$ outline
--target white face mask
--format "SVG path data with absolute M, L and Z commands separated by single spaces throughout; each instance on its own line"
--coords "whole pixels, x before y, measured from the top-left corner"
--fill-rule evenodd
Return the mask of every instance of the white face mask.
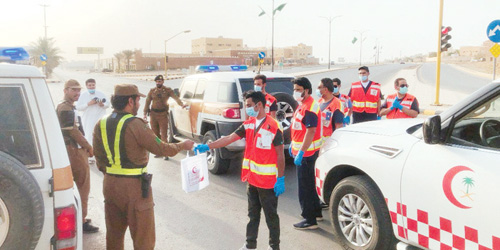
M 302 101 L 304 97 L 302 96 L 303 92 L 294 91 L 293 96 L 295 100 L 300 102 Z

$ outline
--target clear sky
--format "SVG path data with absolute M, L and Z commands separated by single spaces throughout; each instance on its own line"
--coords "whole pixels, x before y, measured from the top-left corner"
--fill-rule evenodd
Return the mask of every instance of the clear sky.
M 271 13 L 272 0 L 87 0 L 3 0 L 0 7 L 2 11 L 0 15 L 0 46 L 25 46 L 44 35 L 42 4 L 48 4 L 47 15 L 48 36 L 55 38 L 56 44 L 63 52 L 63 57 L 68 60 L 94 60 L 95 56 L 76 54 L 76 47 L 104 47 L 104 54 L 101 58 L 112 57 L 114 53 L 127 49 L 141 49 L 145 52 L 153 52 L 164 53 L 164 40 L 183 30 L 191 30 L 191 33 L 180 35 L 167 43 L 169 53 L 191 53 L 191 40 L 202 37 L 215 37 L 242 38 L 244 43 L 250 47 L 271 46 L 271 19 L 269 15 L 258 17 L 261 6 L 267 13 Z M 436 51 L 438 31 L 438 16 L 439 0 L 275 0 L 275 7 L 283 3 L 287 3 L 282 12 L 277 12 L 275 19 L 275 46 L 280 47 L 296 45 L 302 43 L 313 46 L 313 55 L 326 62 L 328 55 L 328 21 L 320 17 L 339 16 L 332 22 L 332 60 L 342 57 L 349 61 L 359 61 L 359 39 L 353 46 L 352 37 L 360 35 L 355 31 L 364 31 L 363 61 L 373 60 L 374 48 L 377 41 L 382 48 L 381 59 L 386 59 Z M 493 20 L 500 19 L 500 0 L 445 0 L 443 24 L 453 28 L 451 42 L 454 48 L 471 45 L 479 45 L 487 39 L 486 27 Z

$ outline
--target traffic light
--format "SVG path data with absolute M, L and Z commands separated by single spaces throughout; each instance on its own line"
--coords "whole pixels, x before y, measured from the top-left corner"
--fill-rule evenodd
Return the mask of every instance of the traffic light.
M 441 52 L 447 51 L 451 46 L 451 45 L 449 42 L 449 40 L 453 37 L 448 33 L 453 29 L 449 26 L 445 27 L 446 26 L 442 26 L 441 33 Z

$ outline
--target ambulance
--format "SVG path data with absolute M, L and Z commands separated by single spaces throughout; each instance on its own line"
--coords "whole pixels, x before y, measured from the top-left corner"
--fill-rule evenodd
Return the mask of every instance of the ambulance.
M 43 75 L 38 69 L 32 66 L 12 64 L 18 61 L 28 61 L 28 55 L 23 48 L 0 48 L 0 71 L 0 249 L 17 249 L 21 250 L 32 249 L 46 250 L 53 249 L 75 250 L 82 249 L 82 221 L 79 195 L 74 182 L 60 127 L 53 103 Z
M 315 167 L 317 193 L 322 201 L 328 203 L 335 240 L 345 249 L 450 249 L 485 250 L 500 249 L 500 81 L 496 81 L 480 89 L 439 115 L 423 119 L 397 119 L 360 123 L 336 130 L 323 146 Z

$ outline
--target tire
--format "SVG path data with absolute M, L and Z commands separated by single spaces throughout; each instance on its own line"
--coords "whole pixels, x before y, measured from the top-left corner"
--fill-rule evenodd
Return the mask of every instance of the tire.
M 229 159 L 222 159 L 220 156 L 220 149 L 210 149 L 207 153 L 208 166 L 208 170 L 212 173 L 216 175 L 220 175 L 226 173 L 229 167 L 231 160 Z M 217 139 L 216 135 L 214 130 L 212 130 L 205 133 L 203 140 L 203 144 L 207 144 L 216 141 Z
M 389 213 L 384 199 L 378 188 L 367 176 L 358 175 L 345 178 L 336 185 L 331 195 L 329 212 L 331 216 L 334 238 L 345 250 L 367 250 L 390 249 L 395 249 L 395 238 L 393 234 L 392 226 Z M 355 203 L 364 202 L 359 209 L 345 207 L 346 201 L 348 205 L 351 202 Z M 357 237 L 357 231 L 361 232 L 362 235 L 366 237 L 364 241 L 362 237 Z M 350 232 L 353 237 L 350 241 L 348 238 Z M 353 214 L 352 216 L 342 211 L 347 211 Z M 371 234 L 363 229 L 371 229 Z M 362 212 L 365 205 L 368 209 L 364 212 Z M 369 220 L 363 220 L 371 218 L 372 222 L 370 226 Z M 344 235 L 343 229 L 349 228 Z M 344 219 L 339 219 L 340 213 Z
M 0 250 L 15 249 L 35 249 L 42 231 L 44 220 L 44 204 L 43 197 L 37 182 L 31 173 L 23 164 L 6 153 L 0 152 Z
M 283 137 L 285 145 L 291 145 L 291 132 L 290 128 L 291 124 L 291 120 L 296 109 L 298 104 L 296 100 L 290 95 L 286 93 L 279 92 L 272 94 L 277 100 L 278 109 L 276 113 L 276 118 L 282 127 L 283 129 Z M 292 159 L 288 152 L 288 148 L 285 148 L 285 159 L 288 160 Z
M 174 127 L 173 117 L 171 113 L 169 113 L 168 127 L 167 132 L 167 142 L 170 143 L 175 143 L 179 141 L 174 138 L 174 132 L 173 125 Z

